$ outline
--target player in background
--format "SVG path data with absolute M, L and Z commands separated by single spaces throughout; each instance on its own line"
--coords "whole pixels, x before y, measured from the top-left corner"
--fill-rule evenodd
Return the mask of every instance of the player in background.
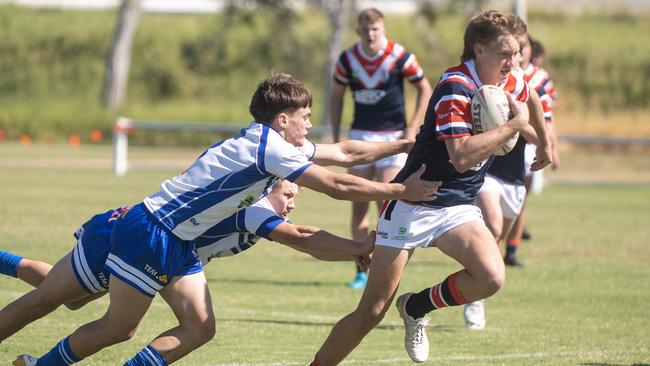
M 525 149 L 528 141 L 537 145 L 537 137 L 532 125 L 527 125 L 521 132 L 514 149 L 503 156 L 496 156 L 486 175 L 477 197 L 476 204 L 480 208 L 485 222 L 500 248 L 502 243 L 511 230 L 513 223 L 520 213 L 523 206 L 526 193 L 524 182 L 526 169 L 525 164 Z M 464 305 L 464 317 L 466 328 L 478 330 L 485 328 L 486 320 L 483 299 Z M 531 124 L 544 125 L 544 116 L 545 110 L 537 93 L 529 83 L 530 93 L 529 113 Z M 524 59 L 530 60 L 531 48 L 529 37 L 525 36 L 518 40 L 520 47 L 520 55 L 515 72 L 525 79 L 521 66 Z M 504 258 L 504 263 L 512 265 L 511 259 L 507 254 Z M 523 20 L 518 20 L 523 24 Z
M 162 183 L 159 191 L 147 197 L 116 220 L 111 236 L 111 243 L 106 264 L 111 277 L 109 290 L 110 306 L 103 317 L 80 327 L 40 358 L 23 355 L 17 361 L 19 365 L 68 365 L 79 361 L 107 347 L 131 339 L 157 292 L 164 291 L 176 316 L 194 325 L 191 332 L 176 327 L 163 332 L 129 361 L 127 365 L 165 365 L 175 362 L 214 337 L 215 321 L 209 290 L 193 241 L 236 212 L 260 200 L 277 179 L 284 179 L 340 199 L 369 201 L 381 199 L 424 199 L 434 194 L 439 183 L 424 181 L 419 178 L 425 167 L 402 183 L 377 183 L 346 174 L 334 173 L 309 161 L 307 156 L 298 149 L 306 145 L 305 137 L 311 125 L 311 93 L 302 83 L 287 74 L 276 73 L 259 83 L 252 97 L 249 109 L 255 120 L 237 136 L 217 143 L 209 148 L 183 173 Z
M 550 135 L 552 143 L 553 159 L 551 167 L 554 171 L 560 167 L 560 156 L 554 117 L 553 111 L 557 97 L 554 85 L 547 71 L 541 67 L 544 56 L 544 47 L 540 42 L 530 38 L 531 53 L 522 58 L 522 67 L 525 73 L 525 78 L 528 80 L 530 88 L 536 91 L 540 97 L 544 111 L 544 116 Z M 522 239 L 530 236 L 525 227 L 526 217 L 526 198 L 533 186 L 533 181 L 536 180 L 535 185 L 541 184 L 543 177 L 543 170 L 533 172 L 529 169 L 534 153 L 535 145 L 529 142 L 526 146 L 525 155 L 526 159 L 525 168 L 526 166 L 525 182 L 526 194 L 520 214 L 515 221 L 512 229 L 506 238 L 506 253 L 504 258 L 506 265 L 513 266 L 521 266 L 521 262 L 517 258 L 517 251 Z
M 110 275 L 105 266 L 110 246 L 110 236 L 116 219 L 128 211 L 127 206 L 94 216 L 75 233 L 77 242 L 73 250 L 57 263 L 54 267 L 48 263 L 20 257 L 0 250 L 0 273 L 20 279 L 37 288 L 0 310 L 0 342 L 32 322 L 46 315 L 65 303 L 70 310 L 75 310 L 107 293 Z M 269 195 L 252 205 L 237 212 L 210 231 L 196 239 L 195 244 L 203 265 L 207 264 L 211 259 L 236 255 L 252 247 L 261 237 L 278 242 L 322 260 L 356 260 L 362 268 L 367 266 L 374 239 L 370 238 L 363 243 L 359 243 L 333 235 L 316 227 L 291 224 L 287 216 L 295 207 L 294 198 L 298 192 L 298 185 L 282 180 L 276 183 Z M 192 330 L 194 325 L 182 323 L 187 319 L 179 318 L 181 329 Z M 166 301 L 170 300 L 164 291 L 160 293 Z
M 352 140 L 377 141 L 393 141 L 402 137 L 413 140 L 423 120 L 427 102 L 431 94 L 431 87 L 414 55 L 410 53 L 401 45 L 386 37 L 383 14 L 377 8 L 367 8 L 358 14 L 356 31 L 360 41 L 341 53 L 334 72 L 334 81 L 330 107 L 331 122 L 334 142 L 339 142 L 345 91 L 349 86 L 354 102 L 354 116 L 348 138 Z M 391 181 L 403 166 L 406 159 L 406 154 L 391 156 L 368 165 L 358 165 L 350 169 L 349 173 L 366 179 L 387 182 Z M 352 202 L 351 232 L 353 240 L 362 240 L 367 236 L 369 224 L 368 212 L 370 207 L 369 202 Z M 417 92 L 415 107 L 413 114 L 408 122 L 405 115 L 404 79 L 408 80 L 415 88 Z M 367 272 L 357 269 L 356 277 L 347 285 L 352 288 L 363 288 L 367 280 Z M 381 202 L 377 202 L 377 207 L 381 207 Z
M 495 11 L 488 11 L 471 18 L 465 31 L 462 61 L 460 65 L 447 69 L 442 75 L 429 103 L 424 123 L 404 167 L 394 180 L 399 182 L 408 176 L 422 164 L 426 164 L 425 179 L 443 181 L 433 201 L 387 200 L 381 212 L 367 285 L 357 308 L 338 322 L 316 355 L 312 365 L 328 366 L 340 363 L 382 319 L 395 295 L 403 271 L 415 247 L 436 246 L 442 252 L 459 262 L 464 268 L 431 287 L 416 293 L 406 293 L 398 297 L 396 306 L 405 324 L 405 346 L 412 361 L 423 362 L 428 358 L 429 346 L 424 328 L 430 319 L 425 315 L 433 310 L 449 306 L 460 305 L 491 296 L 501 288 L 505 279 L 504 263 L 493 236 L 483 222 L 480 211 L 473 203 L 484 176 L 493 159 L 492 153 L 509 138 L 526 127 L 528 122 L 528 110 L 524 104 L 528 99 L 528 86 L 520 75 L 511 72 L 515 66 L 519 52 L 518 38 L 526 33 L 525 25 L 520 27 L 514 16 Z M 474 135 L 470 106 L 473 93 L 484 84 L 498 85 L 507 92 L 513 117 L 498 128 Z M 540 169 L 550 162 L 550 148 L 544 125 L 536 125 L 535 130 L 541 138 L 534 169 Z

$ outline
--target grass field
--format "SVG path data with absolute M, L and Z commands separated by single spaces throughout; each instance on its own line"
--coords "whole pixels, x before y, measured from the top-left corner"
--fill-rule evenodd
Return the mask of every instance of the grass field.
M 542 195 L 530 198 L 530 227 L 535 239 L 522 245 L 521 255 L 527 266 L 523 269 L 508 269 L 506 288 L 485 303 L 489 324 L 483 332 L 465 330 L 460 309 L 444 309 L 431 315 L 433 324 L 428 330 L 431 346 L 430 365 L 572 365 L 595 366 L 650 365 L 650 160 L 647 155 L 573 152 L 564 156 L 565 172 L 550 173 L 550 182 Z M 354 308 L 361 293 L 342 286 L 353 274 L 352 264 L 319 262 L 275 243 L 261 241 L 256 248 L 236 257 L 211 262 L 206 270 L 217 319 L 217 338 L 179 362 L 180 365 L 306 365 L 336 320 Z M 110 172 L 110 149 L 106 146 L 83 147 L 77 151 L 63 146 L 24 146 L 0 143 L 0 248 L 53 263 L 73 247 L 72 232 L 93 213 L 124 204 L 134 203 L 156 190 L 161 180 L 179 172 L 201 149 L 134 149 L 131 155 L 139 167 L 120 180 Z M 0 364 L 6 365 L 19 353 L 42 354 L 79 325 L 99 317 L 106 309 L 107 301 L 102 299 L 76 312 L 60 309 L 0 344 Z M 402 347 L 402 328 L 396 311 L 392 308 L 380 326 L 352 353 L 346 363 L 356 365 L 412 365 Z M 110 348 L 81 363 L 85 365 L 120 365 L 160 332 L 175 325 L 173 313 L 157 298 L 133 340 Z M 306 190 L 298 199 L 298 208 L 291 217 L 294 222 L 317 225 L 346 236 L 349 205 Z M 400 291 L 413 291 L 432 285 L 460 267 L 435 249 L 417 250 L 403 279 Z M 30 288 L 19 281 L 5 276 L 0 277 L 0 307 L 6 304 Z M 586 180 L 573 179 L 583 169 Z

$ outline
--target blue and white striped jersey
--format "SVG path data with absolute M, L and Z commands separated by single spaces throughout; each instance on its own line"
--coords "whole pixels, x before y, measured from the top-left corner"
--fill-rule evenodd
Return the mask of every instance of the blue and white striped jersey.
M 230 256 L 238 254 L 256 244 L 260 237 L 268 239 L 271 232 L 280 224 L 286 221 L 286 219 L 277 214 L 266 197 L 243 210 L 238 211 L 234 214 L 219 223 L 194 240 L 199 256 L 203 265 L 207 264 L 212 258 L 216 258 Z
M 253 121 L 249 127 L 242 130 L 238 136 L 219 142 L 208 149 L 185 171 L 179 175 L 162 183 L 160 191 L 143 199 L 144 204 L 160 223 L 182 240 L 192 240 L 200 236 L 213 226 L 239 210 L 249 206 L 263 197 L 276 179 L 281 178 L 293 181 L 311 165 L 309 161 L 315 153 L 315 145 L 307 140 L 302 148 L 298 148 L 285 141 L 281 135 L 267 125 Z

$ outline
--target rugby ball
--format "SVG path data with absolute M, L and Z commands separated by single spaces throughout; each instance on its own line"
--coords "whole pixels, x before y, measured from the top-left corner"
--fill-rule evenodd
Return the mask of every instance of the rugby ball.
M 484 85 L 475 92 L 471 100 L 471 107 L 474 131 L 478 134 L 498 127 L 508 121 L 510 116 L 509 102 L 505 93 L 501 88 L 493 85 Z M 516 144 L 519 134 L 518 132 L 497 148 L 494 154 L 498 156 L 504 155 L 512 150 Z

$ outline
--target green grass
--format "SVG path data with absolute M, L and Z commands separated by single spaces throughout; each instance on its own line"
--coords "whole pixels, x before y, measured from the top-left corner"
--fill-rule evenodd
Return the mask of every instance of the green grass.
M 460 308 L 435 311 L 428 333 L 431 343 L 431 365 L 650 365 L 650 265 L 650 227 L 650 181 L 641 184 L 577 185 L 550 184 L 541 196 L 531 196 L 529 218 L 534 240 L 523 244 L 520 250 L 525 269 L 508 269 L 506 287 L 486 303 L 488 326 L 483 332 L 465 330 Z M 213 262 L 206 269 L 217 320 L 217 338 L 177 363 L 184 365 L 304 365 L 310 360 L 336 320 L 354 308 L 361 294 L 342 285 L 352 277 L 352 264 L 319 262 L 275 243 L 261 241 L 256 248 L 238 256 Z M 110 173 L 110 149 L 105 146 L 83 146 L 77 151 L 64 146 L 24 146 L 0 143 L 0 248 L 53 263 L 73 247 L 72 232 L 93 213 L 123 204 L 134 203 L 156 190 L 161 180 L 174 175 L 202 149 L 135 149 L 130 156 L 136 161 L 173 161 L 171 165 L 142 164 L 120 180 Z M 102 299 L 76 312 L 60 309 L 3 342 L 0 348 L 0 364 L 8 364 L 18 353 L 42 354 L 78 326 L 102 315 L 108 303 Z M 412 365 L 402 347 L 402 330 L 397 313 L 392 308 L 378 329 L 374 330 L 348 358 L 353 365 Z M 81 363 L 87 365 L 119 365 L 160 332 L 175 325 L 173 313 L 157 298 L 133 340 L 107 349 Z M 292 221 L 320 226 L 346 236 L 349 204 L 305 190 L 299 197 Z M 407 269 L 399 291 L 418 290 L 437 282 L 460 267 L 435 249 L 418 249 Z M 0 307 L 30 288 L 17 280 L 2 276 L 0 280 Z M 571 167 L 572 155 L 566 155 L 565 166 Z M 633 165 L 633 169 L 650 170 L 650 166 Z M 615 175 L 612 167 L 602 174 Z M 620 166 L 627 164 L 622 156 Z

